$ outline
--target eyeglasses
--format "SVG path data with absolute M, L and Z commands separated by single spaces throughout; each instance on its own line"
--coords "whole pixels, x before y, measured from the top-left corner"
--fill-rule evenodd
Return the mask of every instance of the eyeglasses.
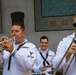
M 76 27 L 76 23 L 73 23 L 73 26 Z

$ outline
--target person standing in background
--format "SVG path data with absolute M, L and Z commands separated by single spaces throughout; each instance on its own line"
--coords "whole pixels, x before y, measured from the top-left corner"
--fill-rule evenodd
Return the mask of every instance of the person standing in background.
M 48 45 L 49 41 L 47 37 L 46 36 L 42 36 L 40 39 L 40 47 L 37 52 L 37 58 L 33 68 L 34 73 L 43 73 L 43 75 L 50 75 L 48 72 L 52 70 L 52 62 L 51 64 L 53 57 L 54 59 L 55 53 L 54 52 L 49 49 L 48 50 Z M 47 68 L 45 67 L 48 66 Z M 50 65 L 51 65 L 51 66 L 50 67 Z

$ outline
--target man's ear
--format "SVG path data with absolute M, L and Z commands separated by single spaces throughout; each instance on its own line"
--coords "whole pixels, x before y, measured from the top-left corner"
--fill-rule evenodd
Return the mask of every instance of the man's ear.
M 26 32 L 24 30 L 23 33 L 24 37 L 26 34 Z

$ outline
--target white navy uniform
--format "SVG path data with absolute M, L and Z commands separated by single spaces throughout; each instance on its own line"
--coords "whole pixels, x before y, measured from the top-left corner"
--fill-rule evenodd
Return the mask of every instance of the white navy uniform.
M 67 50 L 70 45 L 72 41 L 75 36 L 75 33 L 72 34 L 64 38 L 63 38 L 62 42 L 61 40 L 60 42 L 57 49 L 56 54 L 56 55 L 53 60 L 54 67 L 56 68 L 60 61 L 63 57 L 63 56 Z M 66 75 L 76 75 L 76 57 L 75 55 L 74 59 L 71 64 L 67 72 L 66 71 Z M 73 55 L 74 54 L 72 54 L 69 61 L 66 63 L 66 59 L 65 57 L 61 65 L 60 66 L 61 69 L 65 69 L 63 70 L 65 74 L 65 72 L 67 67 Z
M 48 51 L 48 55 L 46 60 L 48 61 L 51 66 L 53 64 L 51 63 L 53 58 L 55 55 L 56 54 L 52 51 L 47 49 L 46 51 L 43 51 L 39 48 L 37 52 L 37 57 L 35 65 L 34 63 L 33 71 L 36 73 L 45 73 L 47 75 L 52 75 L 47 73 L 52 70 L 50 66 L 50 68 L 46 68 L 48 69 L 43 72 L 39 69 L 42 67 L 44 67 L 43 62 L 44 60 L 41 56 L 39 52 L 40 51 L 44 57 L 45 59 L 46 57 L 46 55 Z M 46 64 L 45 62 L 45 66 L 48 66 L 47 62 Z
M 32 74 L 32 68 L 34 64 L 36 59 L 36 51 L 37 51 L 37 49 L 34 44 L 31 43 L 26 40 L 25 40 L 25 44 L 24 45 L 22 45 L 22 47 L 18 51 L 16 51 L 16 53 L 14 55 L 12 55 L 12 58 L 11 58 L 11 65 L 10 65 L 10 69 L 9 70 L 7 69 L 8 68 L 8 60 L 9 60 L 10 53 L 8 51 L 4 50 L 2 53 L 0 53 L 1 55 L 0 55 L 0 63 L 2 63 L 2 60 L 3 60 L 3 75 L 31 75 Z M 14 50 L 16 50 L 18 48 L 19 44 L 17 45 L 17 44 L 14 44 L 14 47 L 15 49 Z M 15 51 L 13 51 L 11 54 L 13 54 L 13 52 L 15 52 Z M 1 59 L 1 57 L 4 57 Z M 3 56 L 2 55 L 3 55 Z

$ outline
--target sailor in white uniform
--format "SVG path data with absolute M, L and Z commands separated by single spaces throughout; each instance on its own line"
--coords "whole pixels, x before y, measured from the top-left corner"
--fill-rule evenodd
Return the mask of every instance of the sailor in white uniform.
M 11 33 L 12 38 L 14 35 L 15 37 L 14 43 L 13 43 L 9 41 L 7 43 L 7 41 L 4 43 L 2 45 L 4 49 L 0 54 L 0 63 L 3 63 L 3 75 L 32 75 L 32 68 L 35 62 L 36 58 L 36 53 L 37 49 L 35 45 L 34 44 L 29 42 L 28 40 L 24 39 L 25 33 L 25 28 L 23 24 L 19 22 L 16 23 L 15 22 L 12 26 Z M 2 36 L 0 40 L 1 42 L 4 38 L 5 39 L 9 40 L 8 37 L 4 36 Z
M 64 74 L 63 75 L 76 75 L 76 15 L 73 17 L 73 27 L 74 27 L 74 33 L 64 38 L 63 39 L 62 41 L 60 41 L 59 45 L 58 44 L 57 51 L 56 51 L 56 56 L 54 57 L 54 59 L 53 59 L 54 68 L 57 68 L 58 67 L 58 65 L 62 59 L 63 57 L 65 55 L 64 59 L 63 59 L 63 61 L 62 61 L 61 65 L 59 66 L 59 69 L 63 69 L 63 72 Z M 74 56 L 74 58 L 71 63 L 70 66 L 69 66 L 70 61 L 71 61 L 72 57 Z M 74 39 L 74 42 L 73 39 Z M 66 56 L 65 53 L 66 53 Z M 67 51 L 68 50 L 68 52 Z M 75 39 L 74 38 L 75 38 Z M 72 41 L 73 41 L 73 42 Z M 66 52 L 67 52 L 67 53 Z M 69 67 L 68 67 L 69 66 Z
M 37 52 L 37 57 L 35 65 L 34 63 L 33 71 L 36 73 L 41 73 L 39 74 L 43 73 L 47 75 L 52 75 L 47 72 L 52 71 L 52 62 L 51 64 L 53 57 L 54 59 L 55 53 L 47 48 L 48 46 L 48 38 L 46 36 L 42 36 L 40 39 L 40 47 Z M 44 67 L 49 66 L 46 68 Z M 51 65 L 51 66 L 50 67 L 50 65 Z

